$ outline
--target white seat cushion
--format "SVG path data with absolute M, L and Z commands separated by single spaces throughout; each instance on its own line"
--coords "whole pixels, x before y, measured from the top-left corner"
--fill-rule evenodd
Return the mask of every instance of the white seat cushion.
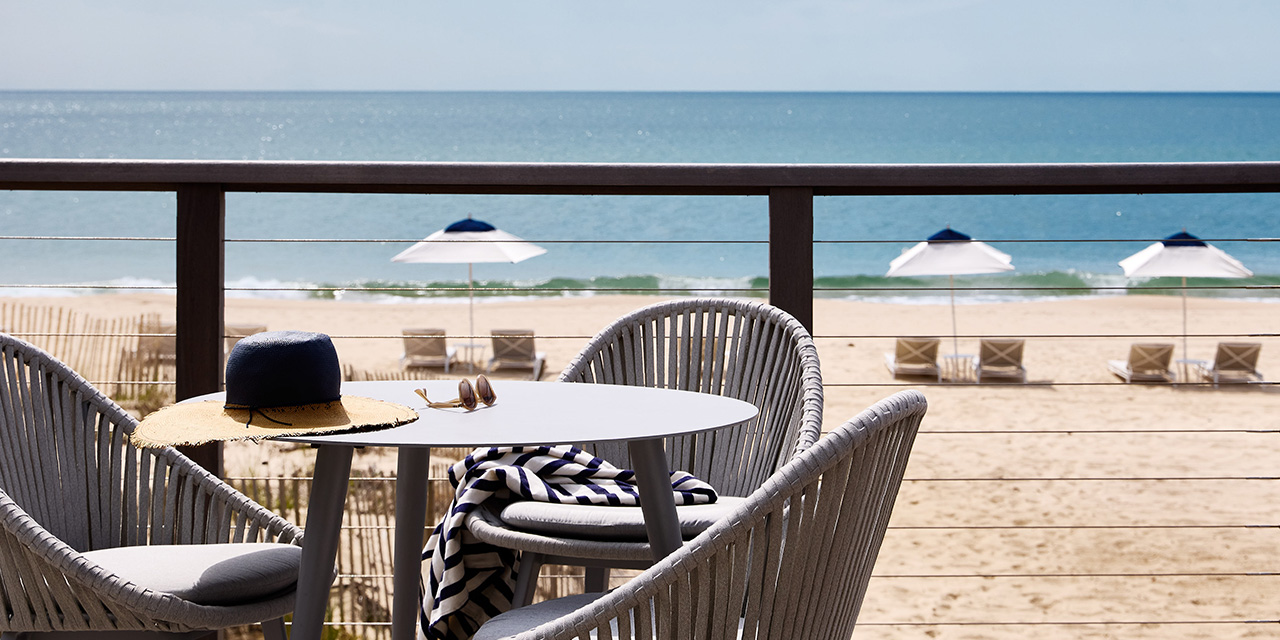
M 561 537 L 598 540 L 643 542 L 648 540 L 641 508 L 635 507 L 546 503 L 530 500 L 512 502 L 501 510 L 499 517 L 505 524 L 522 530 Z M 681 525 L 682 538 L 693 538 L 742 504 L 743 498 L 720 496 L 716 503 L 678 506 L 677 512 Z
M 168 593 L 198 604 L 221 606 L 231 606 L 264 600 L 283 594 L 296 588 L 302 549 L 297 545 L 274 543 L 235 543 L 228 544 L 155 545 L 124 547 L 85 552 L 86 558 L 124 579 L 151 590 Z
M 511 637 L 589 605 L 595 600 L 605 595 L 605 593 L 589 593 L 554 599 L 507 611 L 485 622 L 479 631 L 473 636 L 471 640 L 494 640 Z
M 589 593 L 554 599 L 507 611 L 485 622 L 471 640 L 498 640 L 511 637 L 584 608 L 605 595 L 605 593 Z M 610 623 L 611 632 L 610 637 L 619 637 L 617 621 L 613 619 Z M 741 638 L 743 620 L 739 618 L 736 638 Z M 597 630 L 592 630 L 589 638 L 597 638 Z

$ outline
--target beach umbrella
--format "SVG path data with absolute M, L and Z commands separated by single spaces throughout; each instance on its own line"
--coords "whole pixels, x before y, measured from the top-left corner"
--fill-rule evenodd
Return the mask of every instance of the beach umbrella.
M 469 321 L 469 335 L 474 337 L 474 292 L 473 263 L 516 263 L 546 253 L 545 249 L 469 216 L 434 233 L 393 257 L 392 262 L 413 263 L 466 263 L 468 267 Z
M 982 242 L 975 241 L 969 236 L 948 227 L 907 250 L 891 262 L 886 276 L 892 277 L 948 275 L 949 281 L 954 352 L 958 355 L 958 336 L 954 290 L 954 275 L 986 274 L 1012 271 L 1011 256 L 1000 251 Z
M 1186 278 L 1191 277 L 1218 278 L 1245 278 L 1254 275 L 1241 262 L 1220 249 L 1204 242 L 1197 237 L 1183 230 L 1149 246 L 1117 263 L 1128 277 L 1180 277 L 1182 286 L 1183 342 L 1184 360 L 1187 356 L 1187 299 Z

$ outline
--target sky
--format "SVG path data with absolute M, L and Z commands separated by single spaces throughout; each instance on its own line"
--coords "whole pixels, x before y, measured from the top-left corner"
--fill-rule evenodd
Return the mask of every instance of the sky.
M 205 90 L 770 91 L 1280 91 L 1280 0 L 537 0 L 363 0 L 222 0 L 215 2 L 151 0 L 0 0 L 0 90 Z

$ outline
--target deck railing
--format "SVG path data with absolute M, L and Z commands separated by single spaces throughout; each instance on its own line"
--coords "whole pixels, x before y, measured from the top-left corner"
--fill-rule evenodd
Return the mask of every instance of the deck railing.
M 677 195 L 767 195 L 769 224 L 769 300 L 813 329 L 813 198 L 819 196 L 1216 193 L 1280 192 L 1280 162 L 1073 164 L 816 165 L 314 162 L 130 160 L 0 160 L 0 189 L 41 190 L 170 191 L 177 193 L 177 397 L 184 398 L 221 389 L 225 223 L 225 197 L 228 192 L 466 194 Z
M 225 195 L 240 192 L 459 194 L 504 194 L 762 196 L 761 213 L 769 218 L 769 301 L 793 314 L 812 331 L 814 302 L 814 198 L 822 197 L 957 195 L 1214 193 L 1280 192 L 1280 162 L 1138 164 L 900 165 L 688 165 L 468 163 L 331 163 L 297 162 L 0 160 L 0 189 L 79 191 L 167 191 L 177 193 L 176 386 L 179 399 L 221 389 L 224 322 Z M 946 545 L 951 535 L 987 535 L 999 543 L 1005 535 L 1104 535 L 1131 536 L 1133 531 L 1175 529 L 1179 535 L 1246 536 L 1252 541 L 1275 533 L 1264 509 L 1256 521 L 1181 525 L 1114 523 L 955 527 L 902 523 L 894 530 Z M 1173 573 L 1047 572 L 981 569 L 951 575 L 880 574 L 876 579 L 887 584 L 942 578 L 954 582 L 1032 580 L 1232 580 L 1270 583 L 1278 574 L 1254 565 L 1244 572 L 1208 572 L 1189 563 L 1190 569 Z M 908 485 L 1019 484 L 1055 482 L 1061 485 L 1124 483 L 1143 486 L 1181 482 L 1248 484 L 1262 482 L 1276 487 L 1275 477 L 1128 477 L 1012 478 L 1002 477 L 908 478 Z M 1237 625 L 1226 629 L 1265 633 L 1275 627 L 1276 620 L 1187 620 L 1175 616 L 1115 623 L 1098 617 L 1058 624 L 1136 630 L 1148 625 Z M 989 612 L 975 611 L 976 620 L 940 623 L 935 620 L 868 622 L 871 634 L 882 624 L 887 634 L 909 628 L 964 630 L 1053 623 L 1003 619 Z M 1016 433 L 1035 438 L 1104 438 L 1115 432 L 1098 425 L 1092 432 L 1065 425 L 1061 430 L 1015 432 L 945 431 L 926 433 L 921 439 L 1006 437 Z M 205 466 L 221 468 L 216 449 L 192 451 Z M 1244 425 L 1231 434 L 1276 433 L 1267 425 Z M 862 381 L 828 381 L 829 386 L 857 386 Z M 820 339 L 870 337 L 816 335 Z M 1274 612 L 1258 611 L 1257 616 L 1274 618 Z

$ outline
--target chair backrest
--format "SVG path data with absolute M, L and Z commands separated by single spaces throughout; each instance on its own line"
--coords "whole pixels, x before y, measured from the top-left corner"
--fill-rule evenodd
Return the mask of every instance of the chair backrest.
M 138 421 L 61 362 L 39 348 L 11 336 L 0 334 L 0 488 L 48 531 L 79 552 L 140 544 L 168 544 L 227 540 L 230 533 L 221 522 L 166 521 L 166 515 L 182 516 L 172 505 L 179 499 L 191 501 L 197 488 L 209 499 L 226 502 L 241 495 L 173 448 L 140 449 L 127 440 Z
M 534 332 L 530 330 L 494 329 L 491 333 L 493 353 L 493 359 L 499 363 L 507 362 L 514 363 L 528 363 L 536 359 L 536 351 L 534 339 Z
M 816 441 L 821 431 L 823 393 L 817 351 L 806 329 L 790 315 L 765 303 L 725 299 L 692 299 L 660 303 L 643 308 L 620 318 L 595 336 L 561 374 L 560 381 L 616 384 L 677 389 L 727 396 L 753 403 L 760 411 L 756 418 L 736 427 L 667 438 L 664 443 L 670 469 L 685 470 L 712 484 L 722 495 L 745 496 L 790 458 Z M 625 443 L 597 443 L 584 446 L 610 462 L 632 466 Z M 601 420 L 602 432 L 608 429 L 608 420 Z
M 267 331 L 266 325 L 252 324 L 226 324 L 224 334 L 226 337 L 226 352 L 229 353 L 240 340 L 248 336 Z
M 985 367 L 1020 367 L 1022 362 L 1025 340 L 1021 339 L 989 339 L 985 338 L 980 340 L 979 359 L 979 365 Z
M 1261 348 L 1261 343 L 1222 342 L 1218 344 L 1213 367 L 1217 371 L 1228 371 L 1252 373 L 1256 371 Z
M 1128 361 L 1130 370 L 1136 372 L 1163 372 L 1168 370 L 1171 362 L 1174 349 L 1174 345 L 1169 343 L 1136 343 L 1131 345 Z
M 433 357 L 444 358 L 447 354 L 447 344 L 446 333 L 445 329 L 430 328 L 426 329 L 402 329 L 405 357 Z
M 0 593 L 5 593 L 8 616 L 0 616 L 0 631 L 114 629 L 182 630 L 182 624 L 218 624 L 216 617 L 193 603 L 142 589 L 83 558 L 82 552 L 126 546 L 258 541 L 298 543 L 302 531 L 253 502 L 172 448 L 139 449 L 128 441 L 137 421 L 64 364 L 33 345 L 0 333 Z M 184 623 L 169 615 L 189 616 Z M 193 622 L 206 615 L 209 622 Z
M 613 628 L 616 638 L 675 638 L 848 639 L 852 634 L 926 404 L 920 393 L 908 390 L 887 398 L 840 426 L 775 473 L 736 510 L 650 569 L 589 605 L 515 637 L 522 639 L 591 637 L 591 630 Z
M 936 338 L 897 338 L 895 345 L 895 360 L 898 364 L 911 365 L 936 365 L 940 339 Z

